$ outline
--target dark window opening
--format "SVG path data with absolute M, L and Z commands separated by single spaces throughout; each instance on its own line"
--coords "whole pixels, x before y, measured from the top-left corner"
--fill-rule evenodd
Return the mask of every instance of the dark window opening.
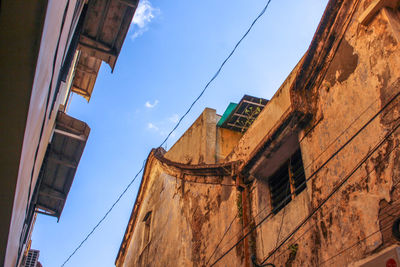
M 148 266 L 148 262 L 149 246 L 150 241 L 151 225 L 151 219 L 152 211 L 148 211 L 150 212 L 147 212 L 143 219 L 144 226 L 143 235 L 142 250 L 139 256 L 138 262 L 139 264 L 139 266 Z
M 143 220 L 144 224 L 143 244 L 143 246 L 146 246 L 148 243 L 150 239 L 150 233 L 151 215 L 152 211 L 148 211 Z
M 271 197 L 272 211 L 276 214 L 293 199 L 306 188 L 306 183 L 304 170 L 300 148 L 268 179 L 269 184 Z

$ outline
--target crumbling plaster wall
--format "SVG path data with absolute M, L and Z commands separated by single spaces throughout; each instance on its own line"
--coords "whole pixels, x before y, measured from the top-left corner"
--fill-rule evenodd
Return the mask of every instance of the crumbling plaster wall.
M 216 143 L 216 163 L 225 161 L 225 159 L 232 151 L 235 146 L 236 148 L 236 146 L 243 135 L 241 132 L 238 132 L 231 130 L 223 128 L 217 127 L 216 134 L 217 132 Z
M 164 156 L 170 160 L 187 164 L 212 164 L 216 162 L 216 124 L 220 116 L 216 115 L 216 111 L 214 109 L 206 108 L 198 118 L 170 149 Z
M 284 237 L 296 227 L 298 222 L 304 219 L 310 211 L 309 204 L 309 196 L 307 192 L 308 188 L 307 188 L 287 204 L 284 209 L 270 217 L 256 229 L 254 238 L 255 244 L 255 250 L 250 253 L 255 252 L 259 259 L 264 259 L 266 255 L 275 248 Z M 270 200 L 269 186 L 267 180 L 257 179 L 252 183 L 251 205 L 251 214 L 255 225 L 261 222 L 272 210 L 272 206 Z M 285 249 L 289 248 L 285 245 Z M 282 250 L 285 252 L 290 250 Z
M 241 160 L 246 163 L 254 154 L 253 152 L 257 150 L 259 145 L 265 142 L 265 136 L 275 131 L 278 126 L 286 119 L 293 110 L 290 95 L 290 87 L 300 64 L 298 64 L 271 99 L 266 105 L 256 119 L 242 137 L 232 152 L 226 159 L 226 161 L 230 161 Z
M 188 164 L 212 164 L 223 161 L 232 151 L 242 136 L 242 133 L 218 127 L 216 125 L 221 116 L 217 114 L 215 109 L 205 108 L 201 115 L 198 118 L 170 149 L 165 155 L 166 158 L 173 161 Z
M 233 180 L 231 176 L 197 176 L 186 174 L 181 170 L 159 161 L 151 154 L 148 159 L 141 189 L 141 196 L 136 204 L 139 208 L 136 222 L 133 227 L 133 233 L 126 250 L 126 254 L 117 263 L 119 267 L 125 266 L 208 266 L 233 242 L 240 238 L 242 233 L 242 219 L 238 214 L 238 193 Z M 199 117 L 168 152 L 164 155 L 165 159 L 182 164 L 197 165 L 213 164 L 222 161 L 231 151 L 241 137 L 241 133 L 226 129 L 219 128 L 215 125 L 220 117 L 214 109 L 206 108 Z M 220 263 L 224 266 L 241 266 L 243 259 L 243 249 L 239 246 L 236 251 L 223 259 Z M 145 223 L 142 218 L 151 210 L 150 237 L 150 242 L 144 244 Z
M 235 187 L 202 183 L 193 181 L 197 177 L 185 178 L 191 181 L 182 182 L 180 173 L 161 164 L 156 160 L 151 167 L 147 189 L 145 196 L 141 204 L 133 234 L 129 244 L 123 266 L 208 266 L 207 261 L 212 262 L 214 250 L 218 251 L 223 248 L 225 242 L 221 242 L 219 249 L 217 247 L 220 241 L 238 238 L 237 234 L 241 229 L 240 220 L 237 215 L 236 200 L 237 196 Z M 143 219 L 148 211 L 152 211 L 150 231 L 150 241 L 148 245 L 148 257 L 140 263 L 140 256 L 143 252 L 146 244 L 142 244 L 145 225 Z M 226 266 L 241 266 L 242 250 L 227 257 L 221 262 Z M 231 177 L 207 177 L 207 179 L 221 180 L 221 184 L 229 184 Z M 226 228 L 231 230 L 224 236 Z
M 388 214 L 400 216 L 395 200 L 400 194 L 395 186 L 399 181 L 399 140 L 397 131 L 385 139 L 386 135 L 399 123 L 399 100 L 391 98 L 400 91 L 400 63 L 399 40 L 383 11 L 379 12 L 367 26 L 360 25 L 358 18 L 368 5 L 361 3 L 356 11 L 322 82 L 312 88 L 302 88 L 313 94 L 313 116 L 309 126 L 300 133 L 299 138 L 308 187 L 279 212 L 266 220 L 250 238 L 250 246 L 256 253 L 258 260 L 263 259 L 283 240 L 316 208 L 323 202 L 321 208 L 266 262 L 272 262 L 277 266 L 347 266 L 396 242 L 387 231 L 393 220 Z M 154 210 L 149 251 L 151 266 L 201 266 L 209 264 L 234 244 L 243 231 L 238 214 L 238 195 L 234 187 L 182 182 L 180 174 L 167 171 L 161 165 L 154 165 L 151 174 L 151 184 L 139 212 L 139 218 L 131 240 L 124 266 L 135 266 L 138 258 L 143 230 L 140 222 L 147 211 Z M 240 140 L 238 145 L 226 160 L 249 160 L 264 141 L 266 136 L 274 131 L 293 110 L 290 90 L 297 67 L 267 105 L 259 117 Z M 165 155 L 171 160 L 186 163 L 207 163 L 194 153 L 203 151 L 192 140 L 201 140 L 202 131 L 193 127 L 203 119 L 199 118 L 170 151 Z M 258 222 L 271 211 L 267 181 L 255 179 L 250 189 L 252 223 Z M 243 248 L 240 244 L 219 262 L 217 266 L 243 266 Z M 347 178 L 346 182 L 330 197 L 334 189 Z M 221 244 L 209 261 L 209 259 L 222 238 Z M 209 138 L 218 138 L 215 130 Z
M 347 182 L 335 193 L 327 201 L 307 223 L 300 228 L 269 260 L 277 266 L 346 266 L 394 243 L 394 239 L 387 233 L 395 216 L 400 216 L 399 209 L 392 208 L 400 191 L 394 186 L 399 180 L 399 129 L 385 140 L 385 136 L 399 123 L 400 106 L 397 98 L 379 114 L 381 109 L 400 91 L 400 57 L 399 42 L 382 9 L 366 27 L 359 24 L 358 19 L 367 5 L 360 5 L 356 12 L 321 85 L 311 89 L 317 100 L 314 118 L 310 126 L 299 135 L 306 177 L 310 179 L 307 183 L 307 190 L 301 193 L 298 200 L 292 202 L 265 223 L 268 227 L 261 227 L 257 230 L 256 245 L 258 259 L 264 259 L 277 244 L 276 232 L 284 217 L 280 240 L 284 239 L 302 220 L 311 210 L 321 204 L 341 181 L 348 177 Z M 253 214 L 260 212 L 265 205 L 256 203 L 266 201 L 256 193 L 253 197 Z M 364 157 L 383 141 L 375 152 L 363 162 Z M 289 247 L 293 244 L 298 244 L 294 258 Z M 324 167 L 317 171 L 325 163 Z

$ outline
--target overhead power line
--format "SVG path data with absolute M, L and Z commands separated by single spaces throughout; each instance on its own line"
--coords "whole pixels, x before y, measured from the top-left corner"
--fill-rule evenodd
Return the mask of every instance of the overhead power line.
M 290 233 L 267 257 L 263 260 L 262 264 L 266 261 L 296 232 L 323 206 L 360 167 L 364 162 L 367 159 L 381 146 L 384 141 L 388 138 L 400 127 L 400 123 L 399 123 L 394 127 L 386 134 L 384 138 L 377 143 L 372 150 L 368 152 L 366 157 L 344 178 L 339 183 L 334 189 L 307 217 L 307 218 L 300 223 L 293 232 Z M 400 92 L 398 92 L 373 116 L 351 137 L 334 153 L 309 176 L 303 183 L 305 183 L 314 178 L 315 175 L 327 165 L 329 161 L 333 158 L 358 135 L 363 130 L 375 119 L 387 108 L 394 102 L 396 98 L 400 96 Z M 250 234 L 270 217 L 272 216 L 273 212 L 270 212 L 245 234 L 232 246 L 227 250 L 219 257 L 209 266 L 213 266 L 217 263 L 223 258 L 246 238 Z M 278 207 L 283 206 L 284 201 L 290 197 L 289 194 L 283 201 L 278 204 Z
M 321 201 L 317 207 L 313 209 L 303 221 L 287 236 L 283 240 L 279 245 L 275 247 L 271 253 L 263 260 L 261 264 L 263 264 L 273 255 L 278 251 L 280 247 L 296 233 L 322 206 L 344 185 L 348 180 L 365 162 L 370 156 L 380 148 L 384 141 L 394 133 L 400 126 L 400 122 L 375 146 L 373 150 L 368 153 L 352 170 L 350 173 L 339 182 L 326 198 Z M 255 230 L 260 226 L 269 218 L 273 215 L 273 212 L 270 212 L 253 227 L 240 237 L 241 238 L 213 262 L 210 266 L 214 266 L 227 255 L 237 246 L 248 236 Z M 390 153 L 399 146 L 400 145 L 396 145 L 390 152 Z M 283 201 L 277 206 L 279 207 L 283 205 L 284 201 Z M 290 195 L 284 199 L 284 200 L 291 196 Z M 368 171 L 367 177 L 370 173 Z M 379 161 L 382 162 L 383 160 Z
M 182 117 L 179 120 L 175 126 L 169 133 L 162 143 L 161 143 L 160 147 L 162 147 L 167 140 L 168 140 L 171 135 L 177 128 L 180 124 L 181 122 L 191 110 L 198 100 L 199 100 L 210 85 L 219 75 L 222 69 L 227 62 L 235 52 L 238 47 L 241 43 L 247 36 L 255 24 L 265 13 L 271 1 L 272 0 L 269 0 L 265 6 L 259 14 L 253 21 L 248 29 L 245 33 L 236 44 L 232 50 L 220 66 L 217 71 L 208 82 L 202 90 L 198 97 L 194 100 Z
M 64 262 L 61 266 L 64 266 L 89 238 L 100 225 L 106 218 L 109 214 L 114 208 L 116 204 L 120 201 L 123 196 L 127 191 L 139 175 L 144 169 L 146 161 L 144 161 L 142 167 L 136 174 L 129 184 L 128 185 L 111 206 L 105 214 L 100 220 L 87 235 L 81 242 L 77 247 Z
M 379 98 L 375 98 L 354 120 L 342 131 L 341 131 L 339 135 L 326 146 L 323 151 L 319 154 L 305 167 L 304 166 L 304 171 L 308 170 L 311 166 L 312 167 L 315 162 L 335 143 L 357 122 L 366 114 L 367 114 L 367 111 L 371 109 L 380 99 Z M 235 234 L 229 239 L 227 243 L 231 242 L 234 238 L 240 238 L 238 237 L 242 235 L 242 230 L 241 230 Z M 263 212 L 267 210 L 267 205 L 266 207 L 262 209 L 256 214 L 255 213 L 254 219 L 262 215 Z M 391 97 L 393 98 L 397 97 L 399 95 L 398 93 Z M 305 137 L 303 137 L 300 141 L 300 145 L 303 141 Z M 249 224 L 244 226 L 244 228 L 249 227 L 250 223 Z M 288 199 L 285 199 L 281 201 L 282 203 L 286 201 Z M 296 173 L 300 168 L 295 171 Z M 224 246 L 220 248 L 224 248 L 226 246 Z M 292 194 L 291 192 L 290 197 Z M 286 207 L 282 208 L 285 209 Z M 277 205 L 280 206 L 280 204 Z M 207 263 L 208 264 L 209 260 Z
M 267 4 L 264 7 L 257 17 L 253 20 L 251 24 L 247 30 L 242 36 L 228 55 L 219 67 L 217 71 L 207 83 L 202 90 L 198 96 L 191 104 L 187 110 L 180 118 L 176 124 L 163 141 L 158 147 L 162 147 L 167 141 L 174 131 L 178 128 L 180 124 L 183 120 L 188 114 L 197 102 L 203 95 L 208 88 L 212 83 L 219 75 L 221 71 L 225 65 L 235 52 L 243 40 L 245 39 L 259 19 L 264 15 L 269 5 L 272 0 L 268 0 Z M 76 248 L 64 262 L 61 266 L 65 266 L 65 265 L 76 253 L 95 231 L 106 218 L 125 194 L 136 179 L 143 170 L 145 165 L 143 165 L 123 191 L 105 214 L 89 233 L 81 242 Z

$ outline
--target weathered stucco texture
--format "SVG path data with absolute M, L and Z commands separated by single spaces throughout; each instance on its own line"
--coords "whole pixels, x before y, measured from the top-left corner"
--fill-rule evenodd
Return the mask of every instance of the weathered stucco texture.
M 220 117 L 216 113 L 215 109 L 206 108 L 200 116 L 171 148 L 166 154 L 165 157 L 173 161 L 189 164 L 210 164 L 215 163 L 216 159 L 215 157 L 216 141 L 216 124 Z
M 117 266 L 207 266 L 221 250 L 226 249 L 225 240 L 237 240 L 242 233 L 242 225 L 237 206 L 238 193 L 230 172 L 226 175 L 202 175 L 188 174 L 176 167 L 172 167 L 166 163 L 158 160 L 151 154 L 148 159 L 139 195 L 135 207 L 138 208 L 133 222 L 132 231 L 123 257 L 116 262 Z M 190 166 L 200 166 L 213 168 L 213 164 L 223 159 L 230 153 L 242 134 L 226 129 L 217 128 L 216 124 L 220 116 L 216 114 L 215 110 L 207 108 L 177 142 L 163 157 L 171 164 Z M 241 266 L 243 259 L 243 250 L 240 249 L 235 253 L 226 257 L 223 261 L 226 266 Z M 145 216 L 151 211 L 150 233 L 147 239 Z M 226 228 L 230 231 L 225 233 Z
M 230 154 L 242 136 L 242 133 L 233 131 L 228 129 L 220 128 L 216 126 L 221 116 L 217 114 L 215 109 L 206 108 L 199 117 L 179 139 L 164 156 L 170 160 L 186 164 L 211 164 L 224 161 L 226 157 Z
M 236 146 L 243 135 L 241 132 L 238 132 L 223 128 L 218 127 L 216 131 L 217 131 L 216 148 L 216 162 L 221 162 L 225 161 L 226 157 L 231 154 L 234 147 L 236 147 Z
M 148 180 L 147 191 L 141 205 L 137 221 L 124 263 L 117 266 L 206 266 L 215 249 L 224 234 L 224 230 L 230 225 L 232 230 L 226 235 L 225 239 L 237 238 L 232 233 L 238 233 L 241 228 L 240 220 L 237 216 L 236 200 L 237 196 L 235 186 L 207 184 L 200 182 L 185 182 L 173 175 L 174 171 L 162 166 L 160 162 L 156 162 L 151 166 L 152 170 Z M 151 210 L 151 230 L 148 244 L 143 243 L 145 229 L 144 216 Z M 225 266 L 241 266 L 240 254 L 232 254 L 224 259 Z M 223 180 L 228 184 L 231 178 L 227 177 Z
M 390 232 L 394 218 L 400 214 L 399 210 L 394 207 L 395 203 L 394 195 L 399 195 L 398 189 L 393 185 L 399 181 L 399 130 L 395 131 L 385 140 L 385 136 L 399 123 L 399 98 L 394 98 L 400 91 L 400 57 L 399 44 L 394 30 L 388 22 L 384 9 L 380 10 L 368 25 L 362 27 L 357 19 L 365 9 L 360 5 L 357 9 L 321 84 L 310 89 L 317 100 L 311 127 L 307 127 L 299 136 L 306 177 L 308 177 L 307 188 L 281 211 L 259 227 L 255 238 L 258 259 L 265 259 L 269 254 L 310 212 L 321 204 L 341 181 L 348 179 L 339 190 L 326 201 L 321 207 L 267 262 L 272 262 L 277 266 L 347 266 L 396 242 Z M 265 214 L 272 209 L 266 206 L 268 189 L 259 182 L 254 184 L 253 207 L 253 215 L 261 211 Z M 294 257 L 289 247 L 295 244 L 299 245 Z M 390 211 L 390 216 L 384 212 Z
M 398 207 L 400 175 L 399 159 L 400 155 L 400 49 L 400 10 L 387 8 L 384 4 L 375 9 L 367 9 L 377 1 L 331 1 L 309 50 L 243 136 L 217 128 L 215 111 L 207 109 L 166 155 L 168 159 L 187 164 L 204 164 L 239 161 L 238 168 L 232 166 L 232 175 L 203 177 L 187 176 L 158 162 L 153 164 L 151 174 L 140 207 L 125 259 L 120 253 L 116 266 L 147 266 L 138 262 L 144 246 L 141 242 L 144 230 L 143 217 L 148 211 L 153 210 L 152 229 L 148 262 L 152 266 L 216 266 L 251 266 L 250 255 L 254 256 L 258 263 L 273 263 L 277 266 L 351 266 L 395 244 L 399 244 L 391 234 L 392 223 L 400 214 Z M 296 149 L 300 147 L 306 182 L 306 189 L 293 196 L 291 200 L 282 210 L 272 212 L 269 179 L 274 171 L 287 162 Z M 249 233 L 241 242 L 237 242 L 245 233 Z M 366 10 L 374 11 L 366 15 Z
M 289 114 L 292 110 L 290 95 L 290 86 L 297 68 L 295 68 L 274 95 L 273 97 L 263 109 L 257 118 L 239 141 L 238 145 L 234 149 L 233 153 L 226 158 L 226 161 L 243 160 L 243 162 L 247 162 L 257 149 L 259 145 L 265 142 L 265 137 L 276 129 L 279 125 Z

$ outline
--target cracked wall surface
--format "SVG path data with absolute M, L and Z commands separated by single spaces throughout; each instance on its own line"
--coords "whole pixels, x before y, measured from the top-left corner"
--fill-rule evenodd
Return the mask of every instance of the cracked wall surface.
M 142 197 L 138 199 L 135 224 L 128 225 L 126 253 L 117 259 L 117 266 L 208 266 L 222 256 L 215 266 L 251 266 L 249 256 L 254 255 L 257 262 L 273 263 L 278 266 L 356 266 L 362 260 L 399 243 L 391 234 L 392 222 L 399 216 L 400 176 L 399 158 L 400 132 L 400 26 L 400 11 L 384 5 L 370 14 L 368 23 L 361 19 L 374 1 L 331 1 L 309 50 L 243 136 L 215 128 L 217 117 L 214 110 L 208 109 L 164 156 L 170 160 L 193 165 L 201 165 L 235 161 L 240 161 L 239 167 L 232 168 L 231 174 L 200 176 L 185 174 L 158 161 L 151 162 Z M 278 213 L 272 213 L 270 188 L 268 182 L 269 175 L 292 154 L 296 146 L 300 147 L 306 180 L 306 189 L 297 195 Z M 145 226 L 142 217 L 152 210 L 152 225 L 149 244 L 142 244 Z M 242 242 L 238 242 L 244 233 L 250 233 Z
M 230 226 L 230 232 L 223 238 L 226 240 L 238 238 L 233 234 L 240 232 L 241 225 L 237 216 L 236 199 L 236 188 L 229 184 L 231 177 L 206 177 L 210 184 L 203 180 L 199 181 L 202 177 L 188 177 L 183 178 L 173 170 L 167 170 L 159 162 L 155 162 L 148 180 L 148 189 L 142 202 L 138 218 L 124 263 L 118 266 L 206 266 L 208 262 L 212 260 L 214 249 L 218 252 L 225 247 L 223 243 L 218 247 L 219 242 L 224 235 L 224 230 Z M 150 240 L 147 244 L 143 244 L 143 237 L 145 229 L 143 218 L 148 211 L 152 212 Z M 241 262 L 236 254 L 224 258 L 224 263 L 228 266 L 241 266 Z M 211 180 L 220 181 L 220 184 L 211 184 Z
M 400 215 L 396 201 L 399 195 L 399 188 L 395 186 L 399 181 L 399 129 L 389 135 L 399 124 L 399 98 L 395 97 L 400 91 L 399 75 L 400 71 L 400 51 L 395 29 L 391 26 L 385 14 L 385 8 L 381 9 L 367 26 L 360 25 L 357 19 L 366 8 L 359 5 L 329 66 L 323 80 L 319 85 L 309 89 L 312 96 L 309 101 L 314 101 L 313 119 L 309 126 L 299 133 L 300 144 L 306 176 L 310 179 L 307 183 L 307 189 L 259 228 L 256 237 L 257 256 L 260 260 L 266 258 L 281 241 L 293 231 L 312 210 L 318 208 L 323 201 L 329 198 L 307 222 L 276 252 L 267 260 L 278 266 L 345 266 L 350 265 L 397 242 L 391 235 L 391 226 L 395 218 Z M 263 181 L 256 181 L 253 185 L 256 195 L 252 210 L 255 215 L 260 211 L 270 209 L 266 200 L 269 189 Z M 296 256 L 289 260 L 291 253 L 289 246 L 298 244 Z M 330 198 L 329 196 L 344 179 L 348 179 Z M 280 226 L 283 230 L 277 238 Z

